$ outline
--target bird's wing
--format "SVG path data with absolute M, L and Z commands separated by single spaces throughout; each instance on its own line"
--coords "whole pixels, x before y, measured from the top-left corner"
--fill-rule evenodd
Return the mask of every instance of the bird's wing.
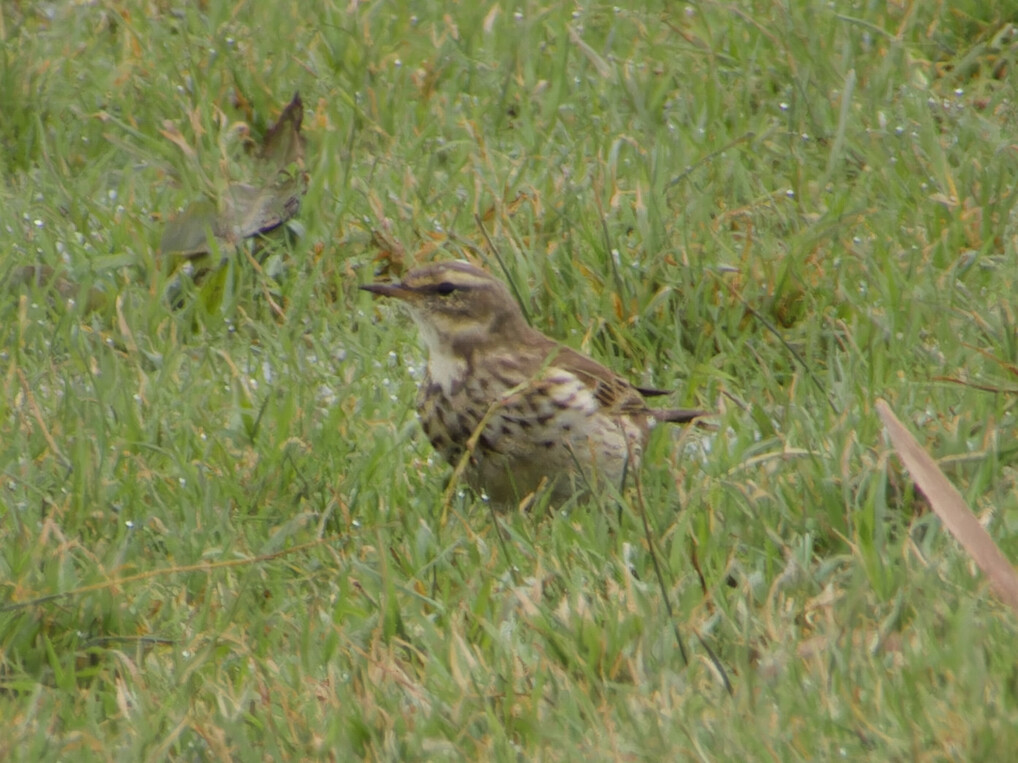
M 561 346 L 551 362 L 574 374 L 592 390 L 597 400 L 606 412 L 612 415 L 635 414 L 652 414 L 657 420 L 679 423 L 685 423 L 706 415 L 706 411 L 695 409 L 654 409 L 647 406 L 644 397 L 653 397 L 671 394 L 665 390 L 634 386 L 625 378 L 577 351 Z
M 636 414 L 649 412 L 640 391 L 627 380 L 594 360 L 568 347 L 560 346 L 556 355 L 551 359 L 551 364 L 572 373 L 591 389 L 595 397 L 607 414 Z

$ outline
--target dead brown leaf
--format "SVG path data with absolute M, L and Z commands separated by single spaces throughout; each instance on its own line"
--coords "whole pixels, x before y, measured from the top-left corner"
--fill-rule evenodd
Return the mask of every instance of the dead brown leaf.
M 1018 613 L 1018 574 L 966 504 L 962 496 L 902 423 L 896 417 L 885 400 L 877 400 L 876 407 L 896 451 L 914 480 L 944 524 L 961 544 L 988 578 L 997 594 L 1005 603 Z
M 162 257 L 172 257 L 167 264 L 172 268 L 182 259 L 200 259 L 218 249 L 227 253 L 245 239 L 265 234 L 279 227 L 296 216 L 308 186 L 308 178 L 304 168 L 305 139 L 301 132 L 304 105 L 297 93 L 275 123 L 267 131 L 256 153 L 256 163 L 252 170 L 252 183 L 229 183 L 218 199 L 205 198 L 192 203 L 166 225 L 160 244 Z M 177 130 L 167 123 L 162 133 L 189 155 L 194 154 Z M 213 268 L 217 263 L 205 263 Z

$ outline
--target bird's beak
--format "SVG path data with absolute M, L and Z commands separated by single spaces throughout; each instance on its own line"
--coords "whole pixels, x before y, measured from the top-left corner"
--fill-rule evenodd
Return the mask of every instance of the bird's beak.
M 409 299 L 415 293 L 410 289 L 397 282 L 392 283 L 376 283 L 361 285 L 360 289 L 382 296 L 405 300 Z

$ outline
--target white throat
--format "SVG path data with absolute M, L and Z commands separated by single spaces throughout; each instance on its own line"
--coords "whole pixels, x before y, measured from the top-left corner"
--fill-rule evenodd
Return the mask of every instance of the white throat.
M 415 321 L 418 325 L 420 337 L 428 352 L 428 370 L 432 381 L 440 386 L 446 395 L 452 395 L 454 383 L 462 378 L 467 366 L 465 361 L 454 356 L 448 344 L 440 341 L 437 331 L 427 321 Z

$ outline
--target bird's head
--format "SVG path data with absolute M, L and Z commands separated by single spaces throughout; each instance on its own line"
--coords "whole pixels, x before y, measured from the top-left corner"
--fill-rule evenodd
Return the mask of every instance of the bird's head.
M 465 355 L 478 346 L 512 340 L 528 330 L 520 308 L 505 285 L 485 271 L 467 262 L 454 261 L 431 264 L 409 270 L 400 282 L 367 284 L 360 288 L 378 295 L 395 298 L 406 304 L 430 352 L 446 355 Z

